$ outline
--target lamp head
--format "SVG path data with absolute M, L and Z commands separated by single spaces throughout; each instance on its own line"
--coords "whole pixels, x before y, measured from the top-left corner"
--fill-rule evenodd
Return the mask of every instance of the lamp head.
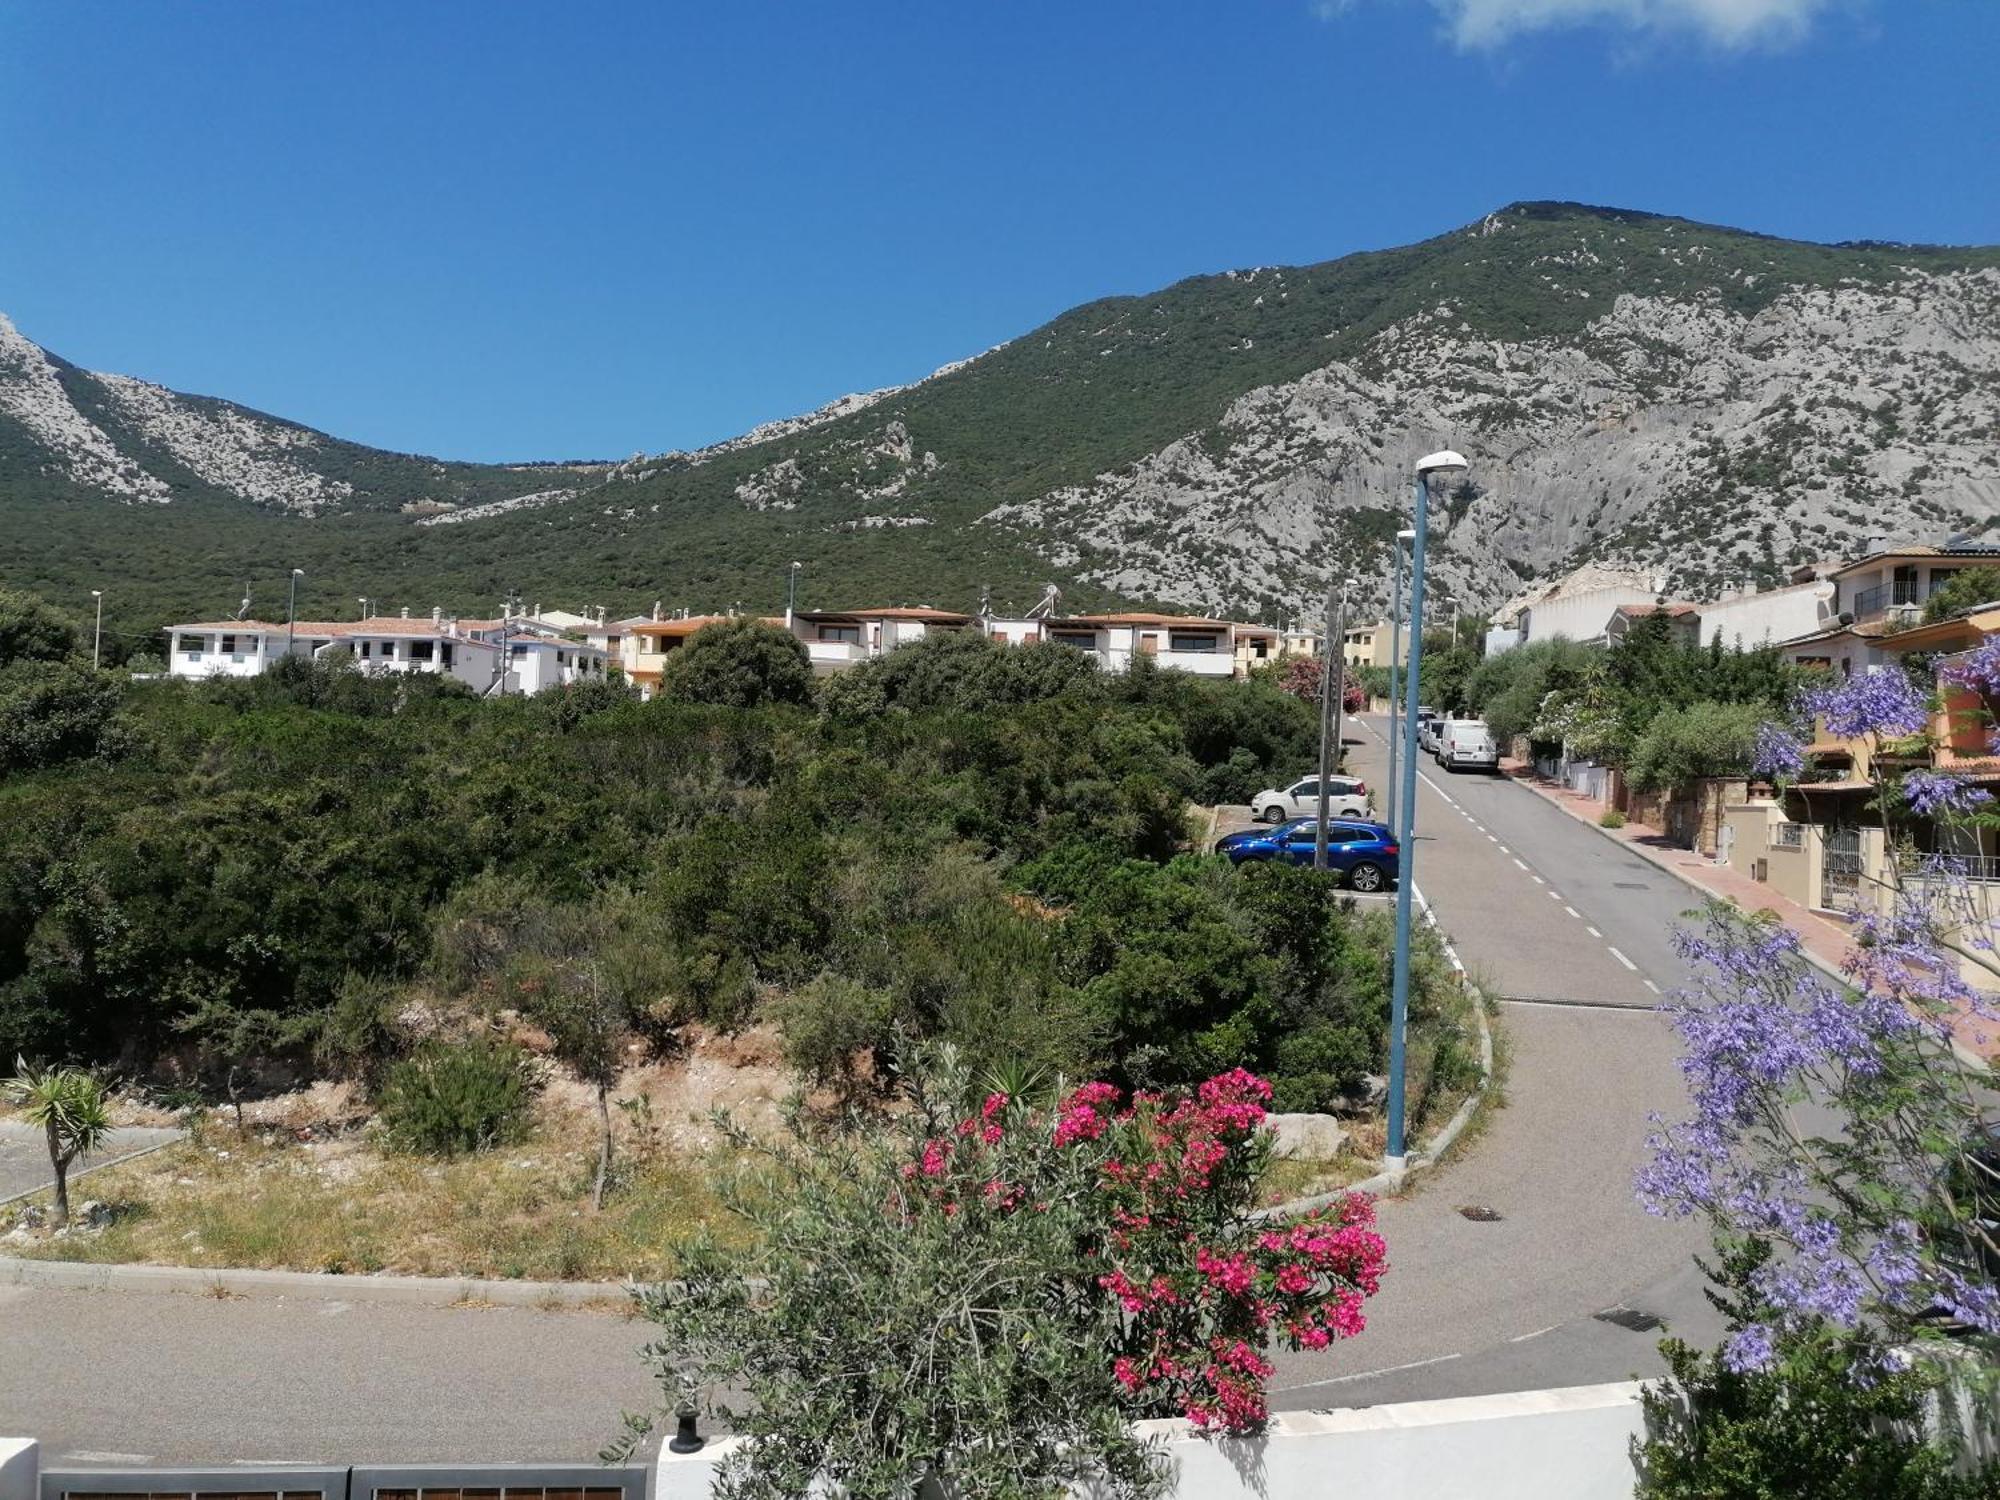
M 102 598 L 103 591 L 98 589 L 94 589 L 90 591 L 93 598 Z
M 1416 535 L 1414 529 L 1400 530 L 1397 534 L 1397 541 L 1400 543 L 1413 543 Z
M 1469 470 L 1469 464 L 1463 456 L 1452 450 L 1440 450 L 1420 459 L 1415 467 L 1418 476 L 1427 476 L 1433 473 L 1449 474 Z
M 303 569 L 294 567 L 291 571 L 292 577 L 302 577 L 306 574 Z
M 791 570 L 796 571 L 801 570 L 803 566 L 802 562 L 797 561 L 793 561 L 790 565 Z

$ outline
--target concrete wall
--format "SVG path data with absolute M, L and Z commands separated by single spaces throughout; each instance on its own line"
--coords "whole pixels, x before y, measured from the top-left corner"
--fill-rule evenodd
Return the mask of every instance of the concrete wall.
M 1265 1434 L 1245 1439 L 1205 1440 L 1184 1421 L 1142 1422 L 1139 1430 L 1162 1441 L 1178 1473 L 1173 1494 L 1187 1500 L 1310 1500 L 1332 1495 L 1368 1496 L 1372 1500 L 1430 1500 L 1434 1497 L 1478 1496 L 1480 1500 L 1614 1500 L 1634 1494 L 1635 1478 L 1629 1446 L 1644 1430 L 1637 1382 L 1276 1416 Z M 686 1458 L 662 1452 L 651 1500 L 706 1500 L 717 1463 L 737 1440 L 717 1442 Z M 1081 1489 L 1078 1500 L 1089 1500 L 1097 1492 Z
M 1832 622 L 1835 587 L 1827 580 L 1699 604 L 1700 643 L 1705 646 L 1718 638 L 1726 649 L 1740 644 L 1747 649 L 1788 640 L 1824 629 Z
M 1586 642 L 1602 639 L 1614 614 L 1623 604 L 1651 605 L 1657 602 L 1657 595 L 1644 589 L 1627 586 L 1606 586 L 1557 597 L 1534 605 L 1523 611 L 1526 624 L 1524 644 L 1560 637 Z
M 1764 880 L 1774 892 L 1803 906 L 1813 905 L 1812 873 L 1817 847 L 1816 831 L 1809 825 L 1800 825 L 1800 841 L 1796 846 L 1779 843 L 1780 829 L 1788 825 L 1783 809 L 1771 801 L 1737 802 L 1724 808 L 1724 818 L 1731 833 L 1729 867 L 1748 877 L 1755 878 L 1759 862 L 1763 862 Z
M 37 1443 L 31 1440 L 0 1438 L 0 1500 L 39 1500 L 39 1451 Z

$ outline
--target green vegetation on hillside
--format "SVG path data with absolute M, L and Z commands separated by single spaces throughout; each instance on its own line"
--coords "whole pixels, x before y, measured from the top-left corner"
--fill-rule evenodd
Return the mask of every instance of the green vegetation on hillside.
M 0 416 L 0 581 L 76 601 L 105 586 L 113 660 L 158 644 L 151 632 L 171 618 L 211 618 L 232 608 L 246 578 L 265 614 L 279 607 L 288 569 L 304 567 L 303 613 L 344 615 L 360 594 L 393 605 L 489 614 L 506 593 L 626 613 L 662 598 L 698 609 L 778 608 L 790 560 L 807 561 L 802 604 L 923 603 L 969 608 L 987 587 L 1001 605 L 1028 606 L 1051 574 L 1028 537 L 972 524 L 993 509 L 1121 468 L 1186 434 L 1211 430 L 1236 396 L 1363 352 L 1371 336 L 1393 323 L 1447 303 L 1473 335 L 1501 339 L 1575 338 L 1621 292 L 1718 299 L 1726 308 L 1753 313 L 1792 285 L 1882 284 L 1906 270 L 2000 265 L 1996 249 L 1809 245 L 1651 215 L 1550 202 L 1501 209 L 1502 233 L 1474 226 L 1410 246 L 1310 266 L 1197 277 L 1146 295 L 1106 298 L 1071 310 L 961 369 L 830 424 L 694 462 L 665 457 L 622 470 L 445 465 L 324 439 L 312 462 L 362 491 L 344 513 L 307 518 L 257 511 L 173 469 L 174 504 L 124 506 L 51 478 L 24 428 Z M 431 499 L 460 504 L 574 485 L 579 500 L 461 525 L 422 527 L 400 507 Z M 800 482 L 779 507 L 751 509 L 736 490 L 781 460 L 796 464 Z M 154 462 L 75 371 L 64 382 L 130 452 Z M 914 461 L 906 465 L 880 450 L 890 421 L 906 428 Z M 1319 570 L 1345 542 L 1331 536 L 1288 562 Z M 1067 602 L 1080 608 L 1114 600 L 1070 579 Z M 922 518 L 924 525 L 860 527 L 866 515 Z

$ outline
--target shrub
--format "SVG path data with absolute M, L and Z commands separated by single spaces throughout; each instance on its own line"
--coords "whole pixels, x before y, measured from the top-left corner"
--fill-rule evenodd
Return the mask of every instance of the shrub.
M 1233 1433 L 1265 1419 L 1266 1341 L 1314 1349 L 1359 1332 L 1385 1266 L 1370 1199 L 1359 1195 L 1288 1225 L 1249 1218 L 1269 1145 L 1259 1132 L 1269 1088 L 1241 1070 L 1208 1080 L 1194 1094 L 1130 1102 L 1108 1083 L 1084 1084 L 1054 1106 L 979 1086 L 949 1053 L 910 1077 L 905 1108 L 854 1136 L 809 1136 L 798 1146 L 737 1141 L 763 1153 L 767 1169 L 724 1189 L 724 1201 L 754 1228 L 748 1251 L 699 1240 L 683 1255 L 680 1281 L 645 1292 L 641 1310 L 664 1330 L 648 1352 L 672 1410 L 698 1391 L 746 1442 L 722 1460 L 717 1493 L 775 1500 L 827 1486 L 859 1500 L 903 1500 L 929 1479 L 945 1493 L 1009 1500 L 1045 1500 L 1079 1481 L 1110 1497 L 1153 1497 L 1170 1481 L 1162 1456 L 1133 1433 L 1131 1418 L 1174 1414 Z M 650 1424 L 634 1419 L 626 1452 Z
M 697 631 L 669 657 L 662 672 L 661 694 L 682 701 L 726 707 L 755 708 L 767 704 L 807 704 L 813 699 L 813 684 L 809 656 L 804 644 L 788 631 L 746 618 L 714 623 Z
M 532 1090 L 528 1062 L 519 1049 L 485 1039 L 455 1044 L 432 1043 L 390 1069 L 381 1094 L 380 1117 L 385 1136 L 395 1148 L 427 1155 L 453 1156 L 515 1141 L 525 1133 Z
M 1599 826 L 1606 829 L 1618 829 L 1624 827 L 1627 820 L 1624 814 L 1616 809 L 1607 809 L 1597 820 Z

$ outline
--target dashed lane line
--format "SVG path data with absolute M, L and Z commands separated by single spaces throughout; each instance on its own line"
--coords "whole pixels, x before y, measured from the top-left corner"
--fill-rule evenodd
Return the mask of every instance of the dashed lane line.
M 1607 949 L 1627 970 L 1637 971 L 1637 966 L 1615 946 L 1607 945 Z
M 1572 906 L 1565 905 L 1565 910 L 1570 917 L 1581 920 L 1579 912 Z
M 1512 862 L 1525 873 L 1528 869 L 1527 865 L 1516 856 Z
M 1586 924 L 1586 931 L 1593 937 L 1602 938 L 1601 932 L 1593 926 Z
M 1333 1385 L 1425 1367 L 1462 1358 L 1462 1354 L 1456 1352 L 1430 1358 L 1382 1368 L 1343 1375 L 1281 1388 L 1274 1388 L 1273 1392 L 1304 1390 Z
M 1659 987 L 1649 978 L 1642 978 L 1642 982 L 1648 990 L 1657 995 L 1661 993 Z

